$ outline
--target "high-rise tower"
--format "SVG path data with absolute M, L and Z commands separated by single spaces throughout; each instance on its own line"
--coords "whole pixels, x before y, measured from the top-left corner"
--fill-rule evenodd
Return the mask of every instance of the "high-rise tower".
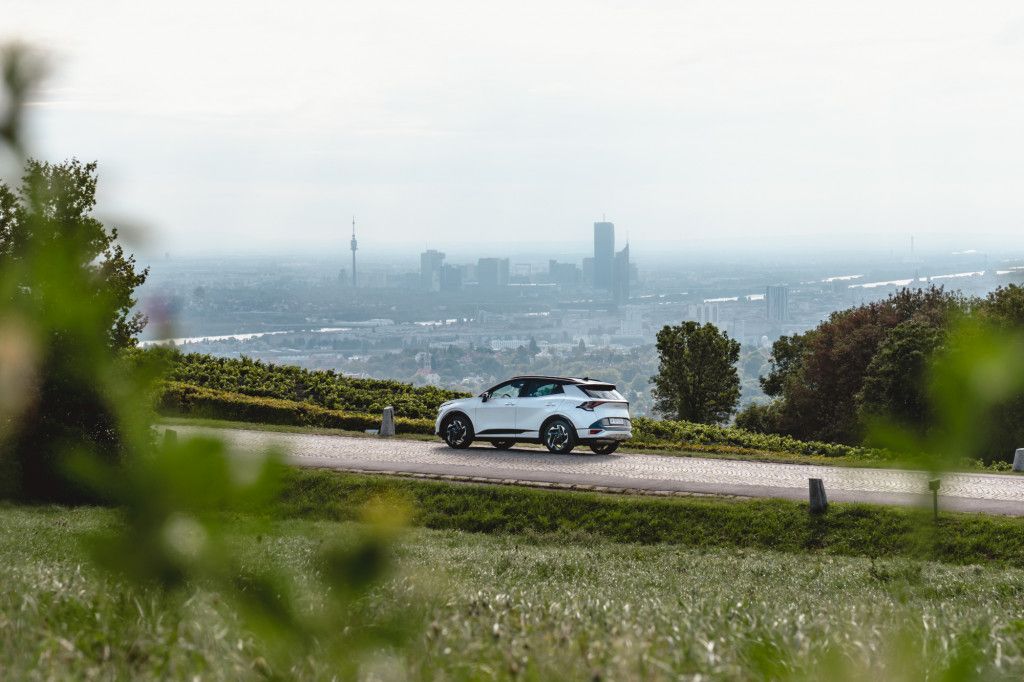
M 356 261 L 357 241 L 355 231 L 355 219 L 353 215 L 352 224 L 352 235 L 350 243 L 350 247 L 352 254 L 352 285 L 354 289 L 357 285 Z
M 602 289 L 610 291 L 613 289 L 615 251 L 614 223 L 602 221 L 594 223 L 594 247 L 593 286 L 598 289 Z

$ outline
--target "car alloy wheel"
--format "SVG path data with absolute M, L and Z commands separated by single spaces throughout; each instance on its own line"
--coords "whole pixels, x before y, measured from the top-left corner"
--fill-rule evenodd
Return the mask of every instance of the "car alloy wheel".
M 614 453 L 618 447 L 618 442 L 603 442 L 601 443 L 595 443 L 590 446 L 591 450 L 596 454 L 605 455 Z
M 569 423 L 562 419 L 556 419 L 548 424 L 544 431 L 543 441 L 545 446 L 550 452 L 558 454 L 566 454 L 572 450 L 575 445 L 575 436 Z
M 471 427 L 467 419 L 460 415 L 456 415 L 447 422 L 444 432 L 444 441 L 451 447 L 457 449 L 462 449 L 468 447 L 472 441 L 472 434 Z

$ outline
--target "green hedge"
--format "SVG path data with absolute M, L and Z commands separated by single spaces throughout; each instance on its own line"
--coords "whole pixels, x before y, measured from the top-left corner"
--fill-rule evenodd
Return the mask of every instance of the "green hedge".
M 774 434 L 760 434 L 733 427 L 700 424 L 681 421 L 661 421 L 637 416 L 633 421 L 633 438 L 629 444 L 636 446 L 661 447 L 674 447 L 751 450 L 761 452 L 774 452 L 826 457 L 855 457 L 863 459 L 885 459 L 888 453 L 869 448 L 821 442 L 797 440 L 791 437 Z
M 440 403 L 469 394 L 430 386 L 416 387 L 399 381 L 347 377 L 332 370 L 308 370 L 293 366 L 270 364 L 247 358 L 220 358 L 198 353 L 184 354 L 174 349 L 156 348 L 133 351 L 137 358 L 158 356 L 165 362 L 168 380 L 201 387 L 256 397 L 273 398 L 316 405 L 326 409 L 376 415 L 386 406 L 393 406 L 397 414 L 410 418 L 433 419 Z
M 160 413 L 168 415 L 283 425 L 305 426 L 361 431 L 380 427 L 380 416 L 327 409 L 314 404 L 266 397 L 256 397 L 173 381 L 163 384 L 155 402 Z M 433 434 L 433 420 L 397 416 L 396 421 L 396 432 L 409 434 Z

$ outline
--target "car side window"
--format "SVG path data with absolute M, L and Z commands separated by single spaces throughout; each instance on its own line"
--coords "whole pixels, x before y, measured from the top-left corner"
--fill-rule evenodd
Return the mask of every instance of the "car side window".
M 496 387 L 491 393 L 491 398 L 512 398 L 519 397 L 523 382 L 518 381 L 514 381 Z
M 520 397 L 544 397 L 564 393 L 562 385 L 556 382 L 550 382 L 534 381 Z

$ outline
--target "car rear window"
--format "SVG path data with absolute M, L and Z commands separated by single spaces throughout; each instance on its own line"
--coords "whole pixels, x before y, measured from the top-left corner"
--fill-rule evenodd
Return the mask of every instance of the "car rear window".
M 623 400 L 623 397 L 616 391 L 614 386 L 608 385 L 600 386 L 580 386 L 580 389 L 589 397 L 600 400 Z

